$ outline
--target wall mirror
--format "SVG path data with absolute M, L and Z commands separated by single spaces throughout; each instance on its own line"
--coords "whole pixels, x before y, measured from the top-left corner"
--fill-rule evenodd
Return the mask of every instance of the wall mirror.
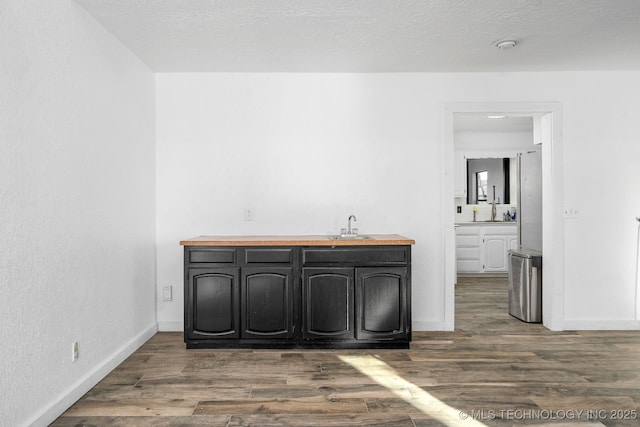
M 512 184 L 511 179 L 516 176 L 515 167 L 515 159 L 505 158 L 477 158 L 473 159 L 467 159 L 467 204 L 492 204 L 495 198 L 496 204 L 510 204 L 512 200 Z

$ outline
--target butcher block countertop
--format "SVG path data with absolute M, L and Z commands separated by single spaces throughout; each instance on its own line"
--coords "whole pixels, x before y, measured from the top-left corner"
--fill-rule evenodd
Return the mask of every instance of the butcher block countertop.
M 416 244 L 414 240 L 395 234 L 366 234 L 371 238 L 363 239 L 332 239 L 331 236 L 323 235 L 268 236 L 200 236 L 185 240 L 180 241 L 180 245 L 185 246 L 370 246 L 393 245 L 411 245 Z

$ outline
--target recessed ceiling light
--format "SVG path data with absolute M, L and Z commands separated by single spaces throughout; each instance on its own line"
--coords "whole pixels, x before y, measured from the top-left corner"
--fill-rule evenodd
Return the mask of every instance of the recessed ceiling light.
M 505 40 L 500 40 L 494 43 L 494 46 L 498 48 L 500 50 L 507 50 L 512 48 L 516 46 L 517 42 L 517 40 L 513 39 L 503 39 Z
M 505 115 L 487 115 L 486 117 L 489 119 L 504 119 L 508 117 Z

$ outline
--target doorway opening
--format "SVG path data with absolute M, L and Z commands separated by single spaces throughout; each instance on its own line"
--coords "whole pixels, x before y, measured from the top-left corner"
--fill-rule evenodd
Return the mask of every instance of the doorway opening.
M 443 109 L 443 168 L 444 172 L 443 207 L 443 222 L 445 254 L 444 272 L 445 282 L 444 302 L 445 308 L 445 329 L 454 330 L 456 266 L 455 221 L 456 209 L 454 199 L 461 196 L 460 178 L 455 173 L 461 169 L 455 167 L 460 160 L 454 153 L 455 138 L 454 131 L 454 117 L 462 115 L 504 116 L 526 118 L 532 122 L 532 140 L 541 147 L 542 167 L 542 204 L 544 208 L 542 216 L 543 284 L 543 325 L 552 330 L 563 330 L 563 228 L 562 205 L 563 195 L 561 121 L 561 111 L 559 103 L 454 103 L 445 105 Z M 495 200 L 491 212 L 495 215 Z M 479 208 L 475 207 L 473 214 L 474 218 Z M 503 154 L 510 151 L 502 149 Z

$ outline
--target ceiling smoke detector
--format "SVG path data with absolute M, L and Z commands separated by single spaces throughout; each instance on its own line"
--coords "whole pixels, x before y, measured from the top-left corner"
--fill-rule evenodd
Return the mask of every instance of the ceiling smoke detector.
M 494 45 L 496 47 L 500 50 L 507 50 L 512 48 L 516 46 L 517 42 L 517 40 L 511 39 L 506 39 L 495 42 Z

